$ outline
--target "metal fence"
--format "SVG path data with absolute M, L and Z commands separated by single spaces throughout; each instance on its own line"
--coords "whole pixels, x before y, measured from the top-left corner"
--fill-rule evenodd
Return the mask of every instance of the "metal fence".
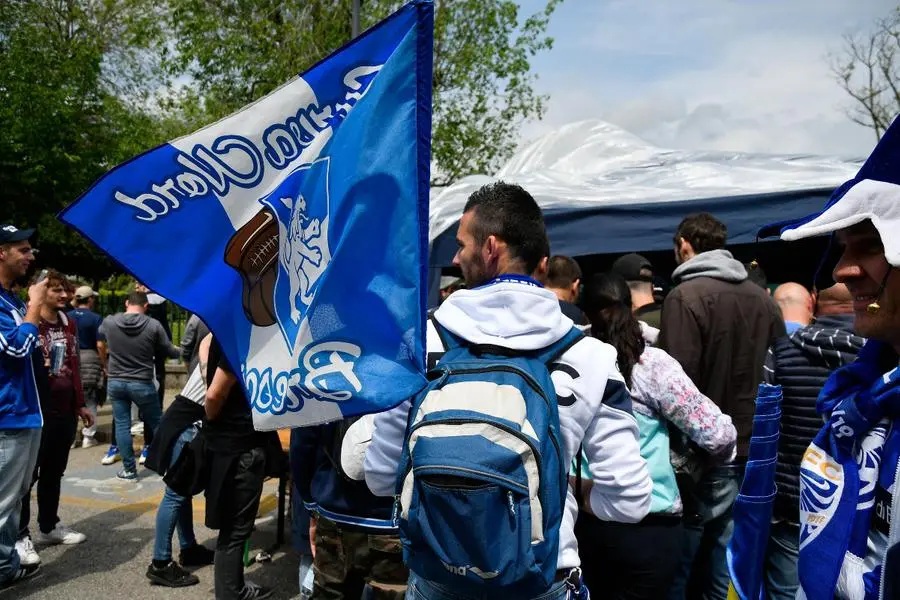
M 96 298 L 95 311 L 103 317 L 120 312 L 125 311 L 125 300 L 127 297 L 127 292 L 111 292 L 105 291 Z M 165 302 L 167 319 L 169 324 L 172 336 L 172 340 L 175 345 L 179 345 L 183 334 L 185 325 L 191 313 L 169 301 Z

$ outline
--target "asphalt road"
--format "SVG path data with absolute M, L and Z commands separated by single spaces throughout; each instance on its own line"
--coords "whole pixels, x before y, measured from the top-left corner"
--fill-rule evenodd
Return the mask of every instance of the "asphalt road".
M 139 468 L 139 482 L 121 482 L 114 477 L 122 465 L 103 466 L 99 463 L 107 448 L 102 445 L 94 448 L 72 450 L 67 471 L 63 480 L 60 516 L 64 523 L 87 536 L 87 542 L 73 546 L 37 547 L 43 566 L 39 577 L 0 592 L 0 600 L 32 598 L 42 600 L 176 599 L 187 600 L 213 597 L 213 567 L 197 569 L 200 585 L 179 589 L 151 586 L 145 575 L 152 556 L 156 510 L 164 488 L 160 478 L 153 472 Z M 275 599 L 299 598 L 297 578 L 299 558 L 290 546 L 290 523 L 287 524 L 287 543 L 273 554 L 271 562 L 255 564 L 246 569 L 247 579 L 276 590 Z M 264 490 L 257 527 L 251 539 L 251 555 L 274 544 L 276 531 L 275 518 L 277 482 L 269 481 Z M 194 519 L 196 536 L 201 543 L 214 547 L 216 533 L 203 525 L 204 504 L 202 495 L 194 499 Z M 31 528 L 36 528 L 37 509 L 33 499 Z M 173 549 L 177 557 L 178 545 L 176 534 Z

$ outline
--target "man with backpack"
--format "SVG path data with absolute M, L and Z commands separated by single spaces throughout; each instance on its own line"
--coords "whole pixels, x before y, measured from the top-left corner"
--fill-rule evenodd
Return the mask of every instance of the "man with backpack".
M 585 337 L 561 311 L 556 296 L 538 283 L 546 274 L 549 246 L 542 214 L 534 199 L 519 186 L 498 182 L 475 191 L 466 205 L 457 236 L 459 250 L 453 264 L 461 268 L 468 287 L 447 299 L 431 318 L 426 338 L 429 356 L 444 353 L 431 373 L 429 386 L 413 400 L 375 417 L 375 431 L 365 459 L 366 482 L 376 495 L 395 495 L 394 516 L 400 528 L 406 562 L 411 572 L 408 597 L 433 600 L 489 597 L 527 599 L 588 598 L 581 579 L 574 523 L 579 509 L 567 479 L 570 463 L 583 445 L 593 478 L 585 483 L 584 506 L 601 520 L 639 522 L 649 511 L 652 485 L 645 461 L 640 456 L 637 424 L 631 412 L 631 399 L 616 366 L 616 350 L 598 340 Z

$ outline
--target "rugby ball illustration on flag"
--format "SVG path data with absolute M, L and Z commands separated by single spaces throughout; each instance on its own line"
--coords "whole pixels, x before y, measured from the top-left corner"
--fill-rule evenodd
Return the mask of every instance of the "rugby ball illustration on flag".
M 276 323 L 274 303 L 274 292 L 278 271 L 277 267 L 279 255 L 279 236 L 278 223 L 271 211 L 265 208 L 238 230 L 228 243 L 225 252 L 225 262 L 239 272 L 243 281 L 243 290 L 242 299 L 244 311 L 249 321 L 258 326 L 270 326 Z

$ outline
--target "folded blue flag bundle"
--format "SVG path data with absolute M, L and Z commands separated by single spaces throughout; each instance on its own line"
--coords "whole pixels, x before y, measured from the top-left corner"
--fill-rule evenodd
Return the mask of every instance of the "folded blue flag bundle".
M 763 582 L 763 570 L 776 490 L 775 485 L 775 475 L 780 427 L 782 392 L 781 386 L 761 384 L 759 388 L 745 474 L 740 490 L 733 507 L 734 530 L 727 551 L 727 562 L 731 578 L 729 599 L 758 600 L 765 597 Z

